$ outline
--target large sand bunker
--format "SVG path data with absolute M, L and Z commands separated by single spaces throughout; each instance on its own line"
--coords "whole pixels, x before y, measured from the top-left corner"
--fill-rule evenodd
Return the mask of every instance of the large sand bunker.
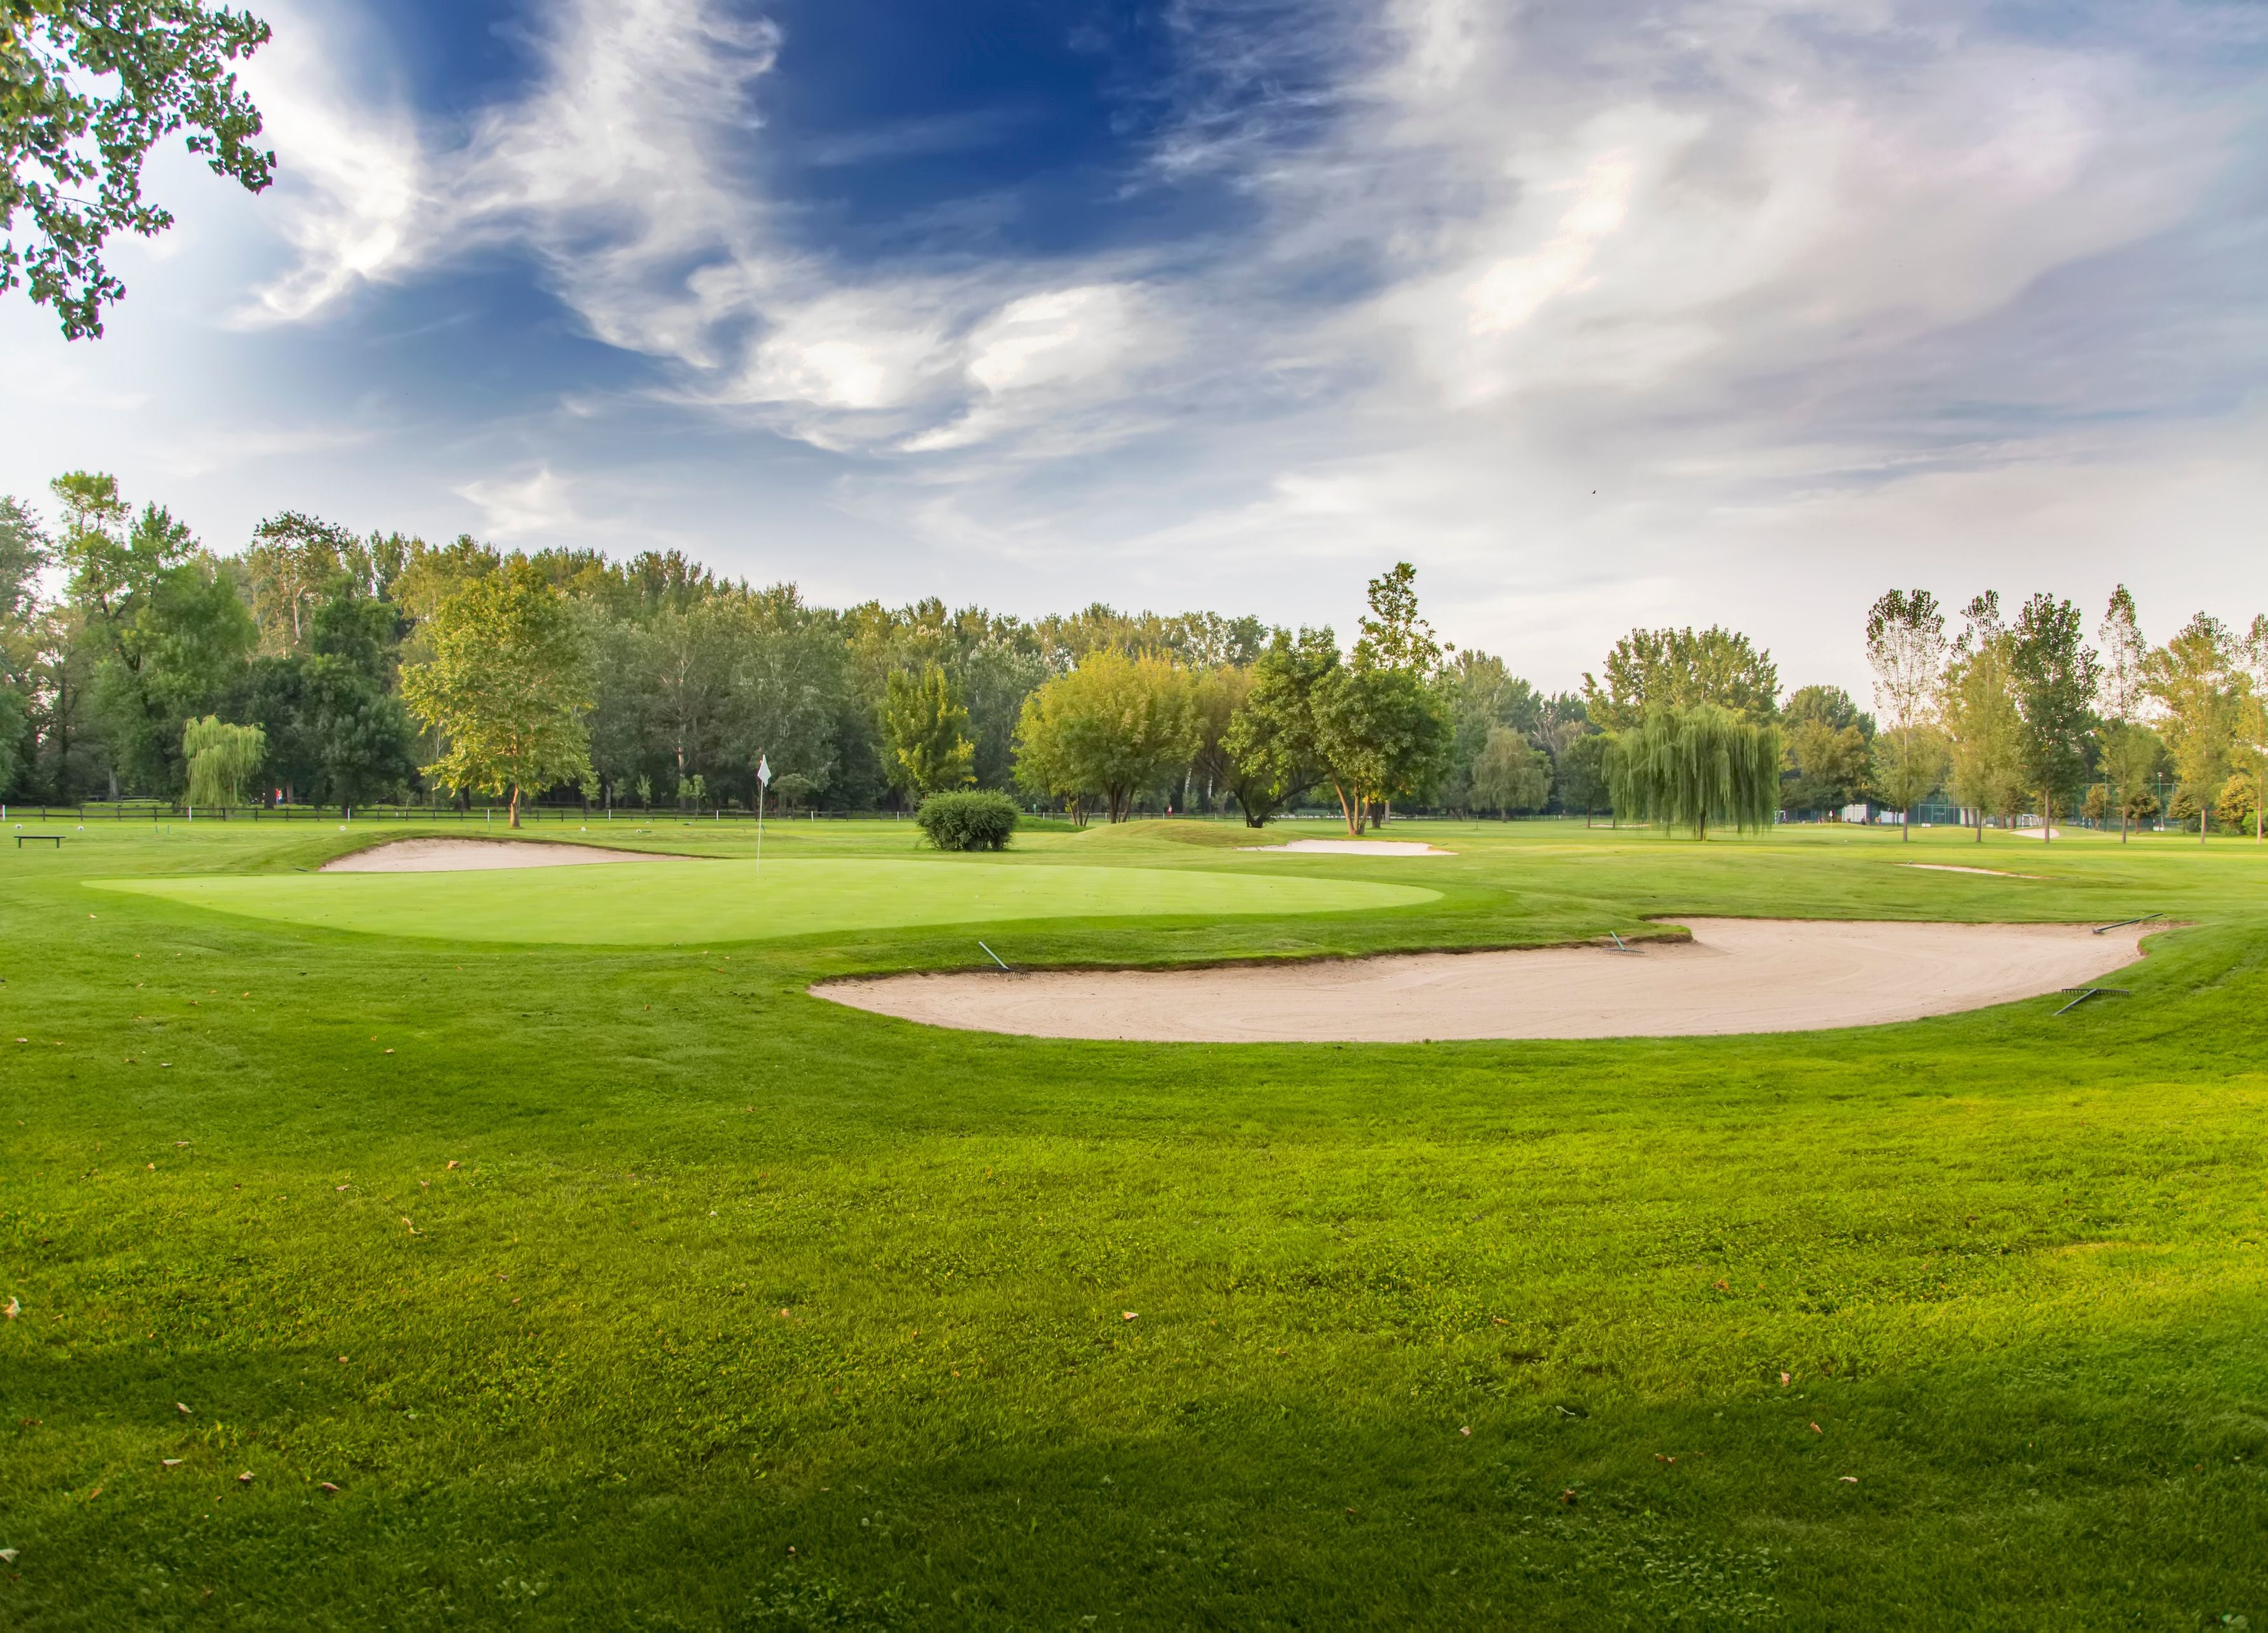
M 1909 1020 L 2027 998 L 2093 982 L 2136 959 L 2141 935 L 2164 925 L 2120 927 L 2097 936 L 2088 926 L 1695 919 L 1691 944 L 1649 944 L 1634 956 L 1589 947 L 1384 956 L 1358 960 L 1248 965 L 1176 971 L 962 973 L 829 982 L 812 990 L 852 1007 L 938 1026 L 1049 1037 L 1157 1041 L 1396 1041 L 1504 1038 L 1572 1039 L 1814 1030 Z
M 320 871 L 333 872 L 441 872 L 684 860 L 666 854 L 625 851 L 571 842 L 424 838 L 389 842 L 327 862 Z

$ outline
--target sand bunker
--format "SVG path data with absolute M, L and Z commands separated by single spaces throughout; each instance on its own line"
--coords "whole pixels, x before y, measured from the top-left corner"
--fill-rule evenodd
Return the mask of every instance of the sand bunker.
M 1241 848 L 1254 851 L 1367 856 L 1445 856 L 1455 854 L 1422 842 L 1297 839 L 1280 845 Z
M 625 851 L 569 842 L 422 838 L 390 842 L 326 862 L 320 871 L 336 872 L 439 872 L 671 861 L 685 859 L 663 854 Z
M 1973 866 L 1918 863 L 1906 863 L 1900 865 L 1915 869 L 1996 877 L 2036 879 L 2042 876 Z
M 2095 981 L 2136 959 L 2141 935 L 2161 925 L 2120 927 L 2098 937 L 2088 926 L 1688 919 L 1692 944 L 1650 945 L 1635 956 L 1583 947 L 1160 971 L 967 973 L 829 982 L 812 991 L 837 1003 L 931 1025 L 1038 1036 L 1156 1041 L 1393 1041 L 1502 1038 L 1572 1039 L 1812 1030 L 1904 1021 L 2025 998 Z

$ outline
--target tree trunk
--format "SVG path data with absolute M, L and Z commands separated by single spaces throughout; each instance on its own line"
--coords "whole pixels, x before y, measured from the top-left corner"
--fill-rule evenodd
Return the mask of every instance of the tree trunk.
M 508 827 L 516 830 L 521 826 L 519 811 L 520 797 L 520 787 L 515 783 L 510 789 Z
M 1910 842 L 1911 832 L 1912 825 L 1911 805 L 1902 812 L 1902 842 Z

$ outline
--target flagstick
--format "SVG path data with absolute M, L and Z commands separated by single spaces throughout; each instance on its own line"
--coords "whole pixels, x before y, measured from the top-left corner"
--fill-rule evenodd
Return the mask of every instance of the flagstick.
M 760 780 L 759 788 L 758 830 L 755 865 L 759 870 L 761 866 L 765 786 Z

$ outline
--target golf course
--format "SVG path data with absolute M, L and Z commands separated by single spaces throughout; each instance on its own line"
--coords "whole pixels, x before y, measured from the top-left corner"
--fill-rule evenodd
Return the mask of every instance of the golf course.
M 1414 825 L 1448 857 L 1252 855 L 1241 826 L 1182 822 L 1029 832 L 984 860 L 920 852 L 907 823 L 778 825 L 759 870 L 746 828 L 680 823 L 569 837 L 678 857 L 648 865 L 397 875 L 317 871 L 399 825 L 89 824 L 0 854 L 6 1128 L 0 1604 L 9 1625 L 867 1627 L 1302 1626 L 1355 1579 L 1374 1626 L 1829 1625 L 2196 1627 L 2266 1614 L 2258 1542 L 2268 1517 L 2262 1033 L 2268 862 L 2250 842 L 2072 835 L 2056 843 L 1820 826 L 1703 843 L 1568 822 Z M 924 1026 L 821 1001 L 808 989 L 839 977 L 990 967 L 1120 968 L 1666 939 L 1674 915 L 1963 923 L 2169 923 L 2095 1000 L 2048 997 L 1889 1026 L 1733 1036 L 1370 1045 L 1111 1043 Z

